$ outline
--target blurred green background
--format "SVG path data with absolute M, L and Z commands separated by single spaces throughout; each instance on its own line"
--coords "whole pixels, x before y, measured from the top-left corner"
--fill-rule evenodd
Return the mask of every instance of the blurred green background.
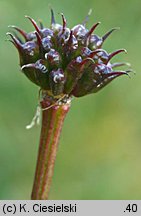
M 141 2 L 138 0 L 107 0 L 103 1 L 93 0 L 74 0 L 70 1 L 44 0 L 39 1 L 35 0 L 26 0 L 22 1 L 16 0 L 0 0 L 0 104 L 0 199 L 30 199 L 30 194 L 32 187 L 39 141 L 40 127 L 35 127 L 31 130 L 26 131 L 25 127 L 31 120 L 33 116 L 37 105 L 38 89 L 34 84 L 30 83 L 24 75 L 20 72 L 18 55 L 14 47 L 9 43 L 5 41 L 6 37 L 5 33 L 8 31 L 8 25 L 14 24 L 28 31 L 34 30 L 29 21 L 24 18 L 24 15 L 29 15 L 37 20 L 42 19 L 47 27 L 50 23 L 50 12 L 48 6 L 50 2 L 56 13 L 56 20 L 61 23 L 59 12 L 63 12 L 68 20 L 68 25 L 71 27 L 83 21 L 90 8 L 92 7 L 93 11 L 88 24 L 89 29 L 97 20 L 103 22 L 96 31 L 97 35 L 102 35 L 108 30 L 113 27 L 121 27 L 121 30 L 114 33 L 104 44 L 104 48 L 109 52 L 119 48 L 124 48 L 128 50 L 128 55 L 121 54 L 113 60 L 127 61 L 131 63 L 133 68 L 137 73 L 130 79 L 125 76 L 114 81 L 100 92 L 78 99 L 73 100 L 71 109 L 65 121 L 65 124 L 62 132 L 50 197 L 50 199 L 141 199 L 141 96 L 141 53 Z

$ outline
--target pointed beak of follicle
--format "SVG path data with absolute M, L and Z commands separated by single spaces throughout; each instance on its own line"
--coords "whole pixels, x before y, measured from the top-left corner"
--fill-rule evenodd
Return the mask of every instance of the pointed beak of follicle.
M 104 42 L 114 31 L 119 30 L 121 29 L 118 27 L 114 27 L 116 28 L 113 28 L 109 31 L 107 33 L 106 32 L 104 36 L 102 36 L 102 41 Z
M 40 33 L 40 29 L 34 19 L 33 19 L 29 16 L 25 15 L 25 18 L 29 19 L 32 24 L 37 32 L 38 32 L 39 35 Z
M 123 52 L 127 54 L 127 51 L 124 49 L 121 49 L 117 50 L 109 54 L 108 59 L 106 63 L 108 63 L 112 58 L 118 54 Z
M 25 41 L 28 41 L 27 33 L 25 31 L 14 25 L 9 25 L 8 27 L 13 29 L 17 31 L 19 33 L 24 37 Z
M 22 44 L 20 42 L 14 35 L 9 32 L 7 32 L 6 35 L 11 37 L 11 39 L 9 41 L 13 43 L 14 45 L 18 50 L 20 53 L 23 49 Z

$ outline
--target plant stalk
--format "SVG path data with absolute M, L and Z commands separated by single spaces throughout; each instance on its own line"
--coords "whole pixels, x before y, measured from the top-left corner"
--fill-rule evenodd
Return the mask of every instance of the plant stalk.
M 59 139 L 63 124 L 66 115 L 69 110 L 70 104 L 66 103 L 66 104 L 57 105 L 57 104 L 53 106 L 48 109 L 42 111 L 42 123 L 39 148 L 35 175 L 32 193 L 31 198 L 33 200 L 47 200 L 48 198 L 49 193 L 51 185 L 54 170 L 54 166 L 57 152 Z M 41 105 L 42 109 L 44 109 L 52 104 L 51 100 L 46 97 L 42 100 Z

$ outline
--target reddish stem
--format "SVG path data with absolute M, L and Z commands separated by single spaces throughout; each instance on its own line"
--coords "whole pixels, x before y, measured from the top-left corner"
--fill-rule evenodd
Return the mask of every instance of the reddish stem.
M 40 140 L 39 148 L 38 157 L 34 182 L 31 198 L 33 200 L 47 200 L 48 198 L 49 193 L 53 174 L 55 161 L 58 147 L 58 143 L 60 135 L 64 120 L 66 115 L 69 110 L 70 104 L 65 104 L 61 105 L 55 105 L 52 107 L 43 111 L 42 112 L 42 124 Z M 51 105 L 51 102 L 46 98 L 41 102 L 41 106 L 43 109 Z

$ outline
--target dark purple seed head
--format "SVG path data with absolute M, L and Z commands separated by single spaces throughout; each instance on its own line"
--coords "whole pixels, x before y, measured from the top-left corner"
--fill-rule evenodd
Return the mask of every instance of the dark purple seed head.
M 114 28 L 101 37 L 95 34 L 96 29 L 99 25 L 99 22 L 95 24 L 88 30 L 86 27 L 86 22 L 77 25 L 72 28 L 68 28 L 65 16 L 61 13 L 62 23 L 57 25 L 52 8 L 51 11 L 51 24 L 50 28 L 45 28 L 41 22 L 37 25 L 36 21 L 30 17 L 26 16 L 29 20 L 34 28 L 34 31 L 27 33 L 23 30 L 15 26 L 11 26 L 16 32 L 15 34 L 7 33 L 11 38 L 11 41 L 17 49 L 19 53 L 21 70 L 32 82 L 39 86 L 42 90 L 46 90 L 49 96 L 60 98 L 64 95 L 80 97 L 88 94 L 97 92 L 117 77 L 128 73 L 130 71 L 115 71 L 114 69 L 120 66 L 128 65 L 125 63 L 111 63 L 111 59 L 118 54 L 126 51 L 123 49 L 117 50 L 111 53 L 109 53 L 102 48 L 102 46 L 105 41 L 116 28 Z M 21 37 L 21 38 L 16 34 L 18 33 Z

